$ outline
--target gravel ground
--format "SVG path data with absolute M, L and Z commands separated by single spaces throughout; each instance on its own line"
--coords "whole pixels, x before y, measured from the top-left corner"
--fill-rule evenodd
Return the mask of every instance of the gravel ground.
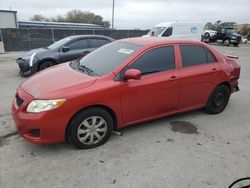
M 163 187 L 218 188 L 227 187 L 238 178 L 250 176 L 250 124 L 250 75 L 250 45 L 243 45 L 236 47 L 224 47 L 218 45 L 214 46 L 225 53 L 239 56 L 241 65 L 240 91 L 232 95 L 229 104 L 223 113 L 216 115 L 209 115 L 200 110 L 190 112 L 122 129 L 123 136 L 113 135 L 105 145 L 91 150 L 77 150 L 68 143 L 52 145 L 36 145 L 25 141 L 16 134 L 14 123 L 10 114 L 10 107 L 17 87 L 23 79 L 18 74 L 18 70 L 15 60 L 20 52 L 0 54 L 0 158 L 0 187 L 19 188 L 26 187 L 87 187 L 91 188 L 102 187 Z

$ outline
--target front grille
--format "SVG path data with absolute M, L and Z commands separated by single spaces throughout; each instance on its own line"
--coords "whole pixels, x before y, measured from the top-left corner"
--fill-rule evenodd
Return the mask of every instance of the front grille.
M 23 101 L 17 94 L 16 96 L 16 102 L 19 107 L 22 105 Z

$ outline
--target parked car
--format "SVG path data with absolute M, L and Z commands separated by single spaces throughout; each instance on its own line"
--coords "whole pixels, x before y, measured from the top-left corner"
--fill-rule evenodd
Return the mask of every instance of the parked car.
M 20 69 L 20 76 L 29 76 L 37 72 L 49 67 L 72 60 L 83 57 L 90 52 L 99 47 L 110 42 L 114 41 L 114 39 L 105 36 L 95 35 L 78 35 L 74 36 L 70 36 L 58 41 L 47 47 L 32 50 L 26 53 L 21 57 L 17 59 L 17 63 Z
M 213 30 L 207 30 L 207 29 L 203 31 L 202 36 L 202 41 L 210 43 L 209 42 L 216 40 L 217 31 Z
M 120 129 L 137 123 L 155 119 L 174 114 L 202 108 L 208 113 L 217 114 L 223 111 L 227 104 L 232 93 L 239 90 L 238 81 L 240 74 L 240 66 L 236 57 L 224 55 L 205 43 L 199 41 L 185 40 L 168 40 L 164 38 L 152 37 L 145 38 L 141 37 L 119 40 L 103 46 L 92 52 L 80 60 L 62 64 L 39 73 L 24 81 L 17 89 L 16 95 L 12 105 L 12 113 L 19 135 L 32 142 L 41 144 L 62 142 L 68 139 L 78 148 L 93 148 L 106 142 L 114 130 Z
M 192 39 L 200 41 L 203 28 L 204 25 L 202 23 L 196 22 L 164 22 L 156 25 L 151 29 L 147 35 L 144 35 L 144 37 L 153 36 L 163 37 L 176 38 L 183 38 Z
M 210 29 L 210 32 L 204 32 L 204 35 L 202 35 L 202 41 L 207 42 L 216 42 L 221 43 L 227 46 L 231 44 L 235 45 L 233 46 L 238 46 L 241 41 L 241 35 L 237 34 L 234 28 L 218 28 L 217 31 L 214 31 L 212 35 L 212 31 Z M 215 32 L 217 33 L 215 34 L 214 34 Z

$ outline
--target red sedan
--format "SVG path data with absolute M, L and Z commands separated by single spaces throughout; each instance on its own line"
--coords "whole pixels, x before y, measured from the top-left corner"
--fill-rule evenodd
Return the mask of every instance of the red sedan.
M 224 55 L 205 43 L 187 40 L 169 40 L 164 38 L 152 37 L 150 38 L 134 38 L 119 40 L 103 46 L 86 56 L 81 60 L 63 64 L 41 72 L 28 79 L 18 87 L 12 107 L 12 112 L 19 134 L 31 142 L 43 144 L 61 142 L 68 139 L 78 148 L 93 148 L 106 142 L 113 131 L 134 124 L 182 112 L 203 108 L 209 113 L 214 114 L 222 112 L 228 103 L 231 93 L 238 91 L 238 81 L 240 73 L 240 67 L 236 57 Z

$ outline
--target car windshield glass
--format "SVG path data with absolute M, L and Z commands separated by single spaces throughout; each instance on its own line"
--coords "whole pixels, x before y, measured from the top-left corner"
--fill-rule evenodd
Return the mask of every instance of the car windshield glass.
M 80 60 L 80 64 L 79 65 L 83 67 L 86 67 L 92 71 L 95 75 L 99 75 L 101 76 L 106 74 L 114 70 L 115 68 L 121 64 L 128 58 L 141 48 L 141 46 L 135 44 L 129 43 L 126 42 L 116 41 L 101 47 L 92 52 Z
M 159 35 L 167 28 L 165 27 L 153 27 L 148 34 L 152 34 L 150 33 L 154 32 L 154 35 Z
M 67 38 L 62 39 L 54 43 L 47 47 L 47 48 L 52 49 L 56 49 L 62 46 L 71 40 L 71 37 L 67 37 Z
M 226 33 L 235 33 L 235 29 L 231 28 L 232 29 L 226 29 Z

